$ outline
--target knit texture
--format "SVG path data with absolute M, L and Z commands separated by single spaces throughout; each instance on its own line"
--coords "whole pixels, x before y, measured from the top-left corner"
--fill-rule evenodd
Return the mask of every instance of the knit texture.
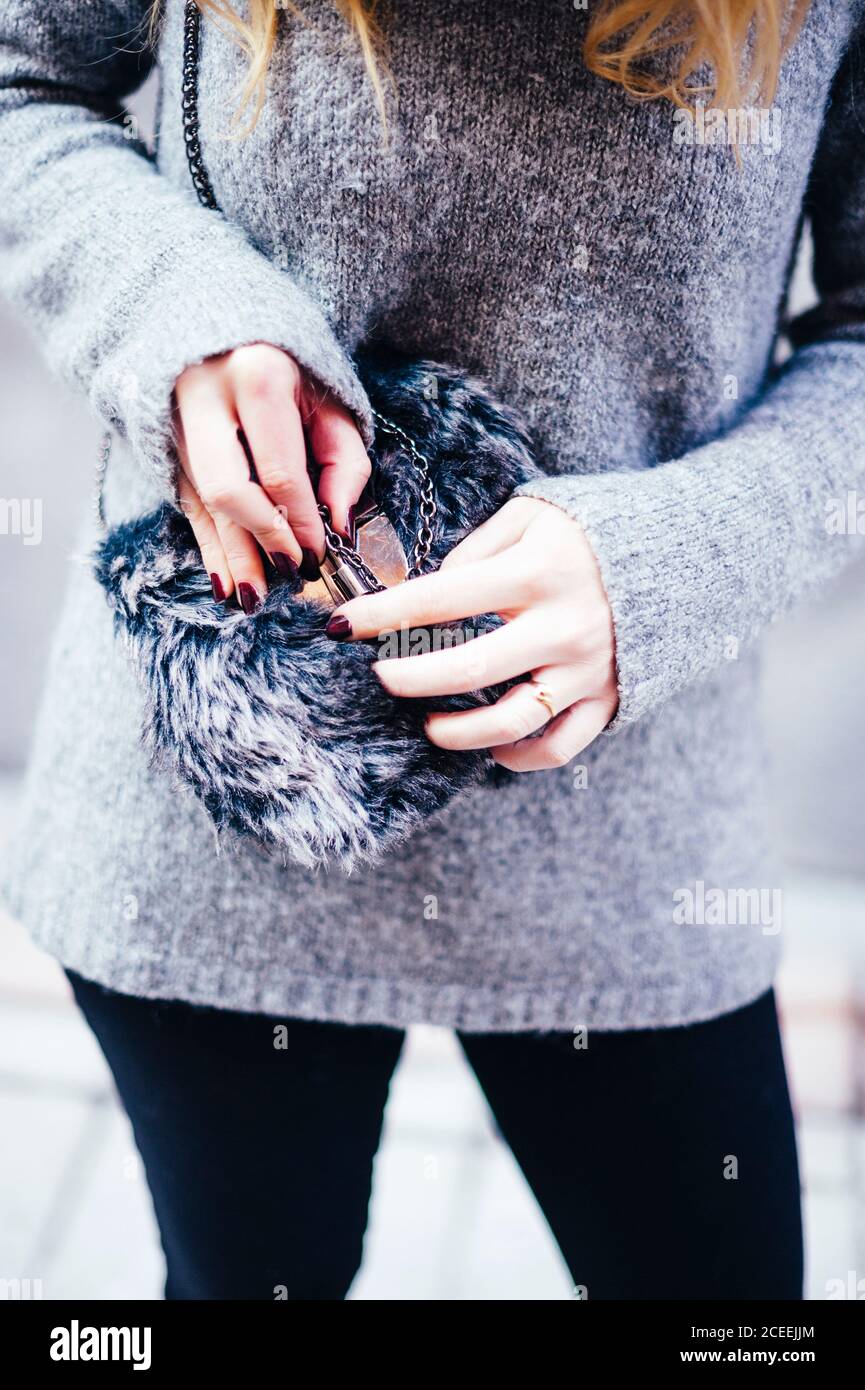
M 383 10 L 398 97 L 386 146 L 361 58 L 328 0 L 305 2 L 306 23 L 283 12 L 266 105 L 256 130 L 243 142 L 228 133 L 243 57 L 210 20 L 202 24 L 201 109 L 202 147 L 223 216 L 200 209 L 188 181 L 181 125 L 182 0 L 167 0 L 157 55 L 163 92 L 156 162 L 105 111 L 137 86 L 151 61 L 141 50 L 146 0 L 0 0 L 0 284 L 32 322 L 50 360 L 128 440 L 110 478 L 109 521 L 142 515 L 173 490 L 171 386 L 186 364 L 259 339 L 282 346 L 353 411 L 369 440 L 371 412 L 352 362 L 369 343 L 450 362 L 479 376 L 527 418 L 544 478 L 523 487 L 581 522 L 596 551 L 615 617 L 621 707 L 611 727 L 568 768 L 524 776 L 503 774 L 461 796 L 373 870 L 305 872 L 245 838 L 216 840 L 202 807 L 148 762 L 139 742 L 143 708 L 101 592 L 83 565 L 74 570 L 56 641 L 9 878 L 7 900 L 41 944 L 83 975 L 133 994 L 342 1021 L 435 1022 L 471 1030 L 665 1026 L 718 1015 L 756 998 L 771 983 L 782 933 L 777 874 L 766 844 L 762 739 L 757 711 L 760 633 L 802 593 L 840 568 L 858 544 L 826 520 L 850 494 L 865 495 L 865 79 L 862 0 L 817 0 L 783 69 L 771 121 L 739 148 L 705 139 L 718 120 L 687 128 L 666 103 L 637 103 L 585 71 L 580 51 L 588 16 L 566 0 L 391 1 Z M 790 326 L 783 323 L 789 273 L 805 214 L 811 217 L 819 303 Z M 795 349 L 777 366 L 780 327 Z

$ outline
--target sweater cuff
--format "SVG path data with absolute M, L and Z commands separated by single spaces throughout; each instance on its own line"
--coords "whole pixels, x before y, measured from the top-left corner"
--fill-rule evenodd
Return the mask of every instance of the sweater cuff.
M 208 235 L 197 240 L 191 255 L 166 257 L 142 303 L 140 285 L 129 298 L 136 306 L 129 331 L 101 362 L 90 383 L 90 402 L 96 413 L 125 436 L 135 457 L 149 469 L 164 494 L 174 499 L 177 459 L 173 421 L 174 383 L 186 368 L 213 356 L 259 341 L 288 352 L 306 373 L 334 395 L 353 415 L 368 448 L 374 432 L 370 404 L 352 363 L 315 301 L 288 275 L 275 267 L 231 226 L 215 216 Z M 129 319 L 120 306 L 119 317 Z
M 713 570 L 704 562 L 695 527 L 687 539 L 687 488 L 679 486 L 675 463 L 658 469 L 538 478 L 522 485 L 516 493 L 556 504 L 582 527 L 597 559 L 614 620 L 619 708 L 606 733 L 614 733 L 644 716 L 693 680 L 720 664 L 728 654 L 737 655 L 742 634 L 724 634 L 723 610 L 712 615 L 713 596 L 707 592 Z

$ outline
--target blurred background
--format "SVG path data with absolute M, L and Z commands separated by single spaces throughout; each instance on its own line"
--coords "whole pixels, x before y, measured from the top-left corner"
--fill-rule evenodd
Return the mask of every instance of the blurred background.
M 764 703 L 772 750 L 774 831 L 786 865 L 784 931 L 786 954 L 779 991 L 799 1132 L 807 1217 L 808 1297 L 865 1297 L 865 645 L 865 569 L 864 562 L 768 636 Z M 0 916 L 0 1211 L 0 1296 L 54 1298 L 160 1298 L 162 1262 L 150 1203 L 129 1130 L 98 1049 L 74 1010 L 58 966 L 30 945 L 18 924 Z M 413 1030 L 392 1090 L 376 1178 L 366 1262 L 351 1297 L 394 1300 L 556 1300 L 572 1298 L 570 1280 L 538 1209 L 493 1123 L 450 1034 L 425 1027 Z M 80 513 L 88 503 L 99 431 L 80 402 L 51 380 L 27 331 L 0 306 L 0 491 L 3 499 L 38 499 L 42 509 L 41 541 L 0 533 L 0 645 L 6 664 L 0 694 L 0 859 L 12 823 L 51 636 Z M 795 278 L 794 303 L 801 307 L 811 298 L 806 245 Z M 146 131 L 151 103 L 147 92 L 136 109 Z

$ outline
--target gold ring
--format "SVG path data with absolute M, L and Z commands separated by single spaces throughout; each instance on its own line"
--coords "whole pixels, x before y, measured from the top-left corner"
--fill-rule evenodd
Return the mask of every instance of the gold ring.
M 556 717 L 556 711 L 554 707 L 552 694 L 548 688 L 539 682 L 533 679 L 528 683 L 531 685 L 535 698 L 548 710 L 550 718 Z

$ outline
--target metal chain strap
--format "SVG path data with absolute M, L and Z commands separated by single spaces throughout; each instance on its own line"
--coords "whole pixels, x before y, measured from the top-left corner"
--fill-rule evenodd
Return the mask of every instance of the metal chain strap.
M 382 430 L 397 440 L 405 450 L 422 479 L 421 496 L 419 506 L 419 526 L 407 578 L 413 578 L 421 574 L 428 561 L 434 536 L 432 525 L 437 515 L 437 509 L 432 478 L 428 461 L 408 433 L 373 409 L 373 416 Z
M 422 574 L 428 561 L 434 535 L 432 525 L 437 514 L 432 478 L 428 462 L 408 433 L 373 409 L 373 415 L 381 430 L 395 438 L 406 451 L 423 480 L 419 508 L 420 521 L 417 537 L 406 578 L 411 579 Z M 327 546 L 338 560 L 348 560 L 359 576 L 372 592 L 381 592 L 386 588 L 369 567 L 356 549 L 333 529 L 328 508 L 322 504 L 318 509 L 324 525 Z
M 369 592 L 382 592 L 386 588 L 362 558 L 359 551 L 333 529 L 329 510 L 325 504 L 319 504 L 318 510 L 324 526 L 327 549 L 337 562 L 348 562 Z
M 218 204 L 204 164 L 199 135 L 198 94 L 198 72 L 200 41 L 201 11 L 194 0 L 187 0 L 185 12 L 183 59 L 182 102 L 183 130 L 188 166 L 194 187 L 202 205 L 211 210 L 218 210 Z

